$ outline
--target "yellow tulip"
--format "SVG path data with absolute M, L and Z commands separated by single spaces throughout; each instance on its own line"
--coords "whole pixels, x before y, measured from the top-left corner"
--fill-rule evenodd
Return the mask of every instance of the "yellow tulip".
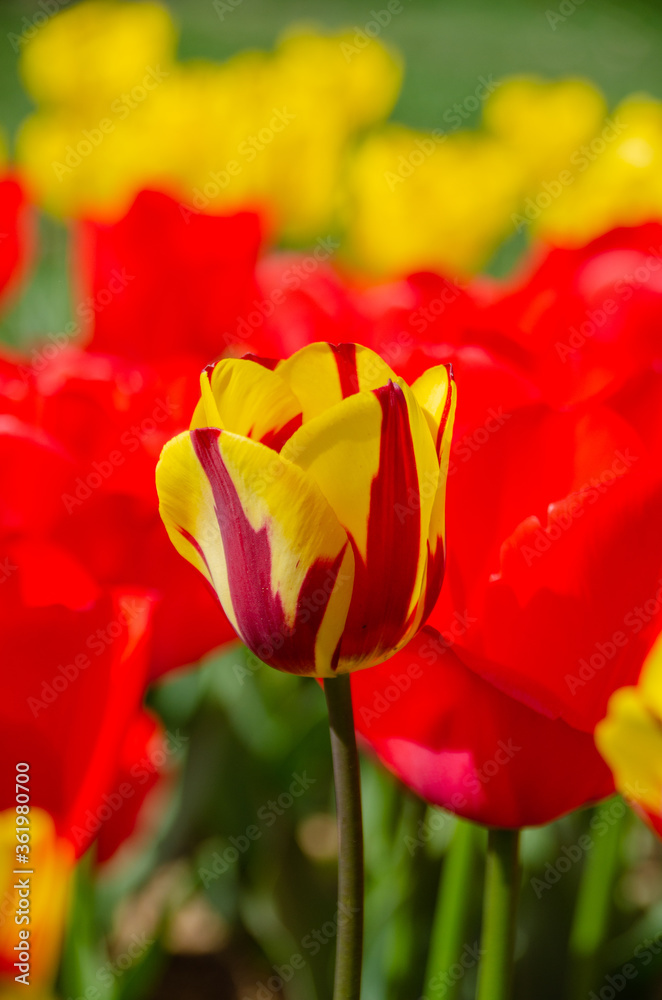
M 596 745 L 613 772 L 616 785 L 623 794 L 657 817 L 662 819 L 662 636 L 659 637 L 648 656 L 637 685 L 620 688 L 611 696 L 606 717 L 597 726 L 595 732 Z
M 557 81 L 548 81 L 534 77 L 515 77 L 504 81 L 487 99 L 483 111 L 483 122 L 486 128 L 515 152 L 520 163 L 525 168 L 531 187 L 552 181 L 565 168 L 573 168 L 572 158 L 583 144 L 593 139 L 602 127 L 607 110 L 605 99 L 599 90 L 586 80 L 568 78 Z
M 662 102 L 643 96 L 632 96 L 621 103 L 607 119 L 595 138 L 579 150 L 575 158 L 574 179 L 540 216 L 536 228 L 543 237 L 560 245 L 581 245 L 616 226 L 633 225 L 662 218 Z
M 397 97 L 402 73 L 400 61 L 377 40 L 350 60 L 343 54 L 349 33 L 324 34 L 306 29 L 291 30 L 272 52 L 242 52 L 221 64 L 198 60 L 183 64 L 174 62 L 175 29 L 165 8 L 149 2 L 127 4 L 90 0 L 52 18 L 22 50 L 22 71 L 26 86 L 39 107 L 22 125 L 17 142 L 18 160 L 37 200 L 55 214 L 112 221 L 125 214 L 139 190 L 152 186 L 168 192 L 196 210 L 211 213 L 245 207 L 262 208 L 284 239 L 303 241 L 334 230 L 347 151 L 358 132 L 389 113 Z
M 445 564 L 444 515 L 446 479 L 455 403 L 453 376 L 445 365 L 428 370 L 411 388 L 369 349 L 351 344 L 333 345 L 317 343 L 276 364 L 250 358 L 221 360 L 201 373 L 201 397 L 189 431 L 171 440 L 163 449 L 156 476 L 162 518 L 173 544 L 209 581 L 240 638 L 263 661 L 283 671 L 329 678 L 385 660 L 407 643 L 422 625 L 439 595 Z
M 60 12 L 41 28 L 23 49 L 21 59 L 21 71 L 26 88 L 37 104 L 45 107 L 66 108 L 70 113 L 102 110 L 141 83 L 147 71 L 167 71 L 173 59 L 176 40 L 175 28 L 165 7 L 147 0 L 136 3 L 117 3 L 110 0 L 90 0 Z
M 457 277 L 471 274 L 486 262 L 511 229 L 511 217 L 518 207 L 526 176 L 515 155 L 503 143 L 479 133 L 461 132 L 452 135 L 416 132 L 402 126 L 389 126 L 380 133 L 369 136 L 358 151 L 350 169 L 347 207 L 348 249 L 357 265 L 377 276 L 396 276 L 418 270 L 440 270 Z

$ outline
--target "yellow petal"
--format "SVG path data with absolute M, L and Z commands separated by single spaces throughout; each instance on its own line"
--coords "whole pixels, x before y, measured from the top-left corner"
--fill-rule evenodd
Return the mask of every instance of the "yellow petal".
M 647 657 L 637 686 L 641 693 L 641 697 L 646 705 L 658 718 L 662 720 L 662 635 L 660 635 L 650 651 Z
M 426 379 L 430 372 L 425 373 L 412 387 L 429 419 L 439 459 L 439 478 L 431 512 L 428 539 L 428 563 L 426 573 L 425 596 L 421 624 L 427 619 L 437 601 L 443 581 L 446 557 L 445 531 L 446 492 L 457 397 L 457 389 L 450 370 L 443 366 L 429 371 L 438 373 L 437 378 L 443 379 L 442 371 L 446 374 L 443 393 L 439 393 L 434 389 L 432 380 Z
M 662 723 L 646 706 L 638 689 L 634 687 L 624 687 L 614 693 L 609 701 L 608 714 L 597 726 L 595 732 L 596 745 L 612 770 L 617 787 L 628 797 L 635 800 L 652 812 L 658 815 L 662 812 Z
M 453 401 L 454 384 L 450 368 L 445 365 L 440 365 L 429 369 L 412 384 L 412 391 L 419 404 L 425 413 L 432 431 L 434 441 L 439 451 L 441 447 L 441 437 L 447 428 L 449 412 Z M 452 419 L 449 425 L 452 431 Z
M 360 345 L 349 344 L 331 345 L 324 342 L 308 345 L 277 365 L 276 372 L 290 387 L 299 400 L 302 408 L 304 423 L 312 419 L 356 392 L 371 390 L 387 384 L 389 380 L 395 380 L 396 376 L 383 359 L 372 351 Z
M 232 433 L 202 428 L 179 436 L 165 446 L 156 472 L 161 514 L 174 546 L 202 572 L 213 585 L 228 616 L 241 638 L 264 661 L 284 671 L 333 677 L 337 663 L 337 652 L 352 594 L 355 561 L 347 535 L 316 484 L 297 467 L 264 445 Z
M 200 377 L 202 396 L 191 422 L 191 429 L 202 427 L 217 427 L 264 443 L 278 451 L 282 442 L 301 424 L 301 406 L 297 398 L 278 373 L 248 359 L 225 359 L 203 370 Z

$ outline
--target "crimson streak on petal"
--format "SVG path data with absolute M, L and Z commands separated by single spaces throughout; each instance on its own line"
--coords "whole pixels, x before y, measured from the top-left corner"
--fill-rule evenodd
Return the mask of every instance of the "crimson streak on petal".
M 420 501 L 418 474 L 406 400 L 401 388 L 389 380 L 389 385 L 373 390 L 382 408 L 382 424 L 379 466 L 371 487 L 366 558 L 364 562 L 353 541 L 355 560 L 355 579 L 351 605 L 341 645 L 341 658 L 360 660 L 377 652 L 393 650 L 400 642 L 410 623 L 409 609 L 414 593 L 421 544 Z M 396 511 L 406 509 L 408 515 L 402 524 L 396 517 Z
M 344 548 L 334 560 L 317 560 L 307 572 L 298 596 L 295 619 L 291 625 L 286 622 L 280 594 L 272 592 L 271 581 L 272 558 L 267 525 L 256 532 L 247 517 L 234 484 L 221 455 L 218 443 L 223 432 L 211 427 L 191 431 L 193 447 L 212 489 L 227 567 L 229 588 L 240 634 L 250 649 L 264 662 L 275 668 L 291 673 L 310 673 L 314 669 L 316 639 L 342 564 Z M 332 667 L 337 664 L 337 650 Z
M 338 370 L 341 392 L 344 399 L 359 392 L 359 380 L 356 355 L 356 345 L 352 343 L 343 343 L 337 345 L 329 344 Z

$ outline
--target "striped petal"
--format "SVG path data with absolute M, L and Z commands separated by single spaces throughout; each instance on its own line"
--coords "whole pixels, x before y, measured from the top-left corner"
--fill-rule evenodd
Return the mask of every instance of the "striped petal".
M 318 485 L 352 540 L 356 563 L 354 592 L 341 647 L 341 664 L 347 663 L 348 669 L 381 661 L 396 651 L 416 631 L 422 614 L 419 603 L 426 572 L 429 525 L 439 481 L 439 464 L 426 418 L 407 385 L 399 380 L 372 391 L 354 395 L 305 423 L 284 446 L 282 456 L 298 464 Z
M 346 533 L 316 484 L 297 467 L 261 444 L 225 431 L 207 428 L 180 435 L 165 447 L 156 473 L 161 514 L 174 546 L 203 573 L 215 589 L 225 611 L 242 640 L 265 662 L 287 672 L 332 677 L 338 664 L 339 646 L 350 603 L 354 576 L 354 558 Z
M 290 387 L 300 402 L 305 423 L 359 391 L 369 391 L 396 380 L 396 376 L 383 359 L 367 348 L 353 344 L 342 344 L 314 343 L 303 348 L 277 366 L 276 372 Z
M 452 432 L 456 390 L 453 378 L 452 365 L 440 365 L 426 370 L 411 386 L 412 392 L 425 413 L 436 445 L 439 456 L 443 447 L 445 436 L 449 445 Z
M 301 404 L 283 379 L 257 361 L 245 359 L 224 359 L 204 369 L 200 379 L 202 396 L 191 421 L 191 428 L 215 427 L 259 441 L 278 451 L 286 439 L 302 424 Z
M 428 555 L 422 617 L 422 622 L 426 621 L 432 611 L 441 591 L 444 575 L 446 558 L 445 529 L 446 489 L 456 405 L 457 391 L 450 366 L 438 366 L 427 371 L 412 385 L 412 390 L 427 417 L 432 433 L 439 460 L 439 477 L 431 514 L 428 538 Z

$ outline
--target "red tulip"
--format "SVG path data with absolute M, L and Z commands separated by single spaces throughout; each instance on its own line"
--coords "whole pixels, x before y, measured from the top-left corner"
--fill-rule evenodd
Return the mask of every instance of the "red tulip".
M 420 345 L 435 361 L 452 359 L 460 391 L 448 486 L 448 560 L 444 589 L 428 622 L 441 633 L 439 662 L 424 663 L 423 676 L 376 721 L 363 713 L 389 683 L 389 666 L 399 674 L 419 654 L 408 647 L 394 660 L 356 680 L 357 722 L 364 737 L 404 780 L 430 799 L 483 822 L 514 826 L 545 821 L 610 791 L 612 784 L 594 749 L 591 735 L 615 688 L 635 682 L 647 653 L 662 624 L 662 396 L 653 356 L 643 345 L 656 313 L 649 299 L 647 323 L 630 316 L 638 343 L 626 356 L 625 373 L 615 370 L 612 346 L 594 341 L 561 383 L 552 385 L 542 361 L 549 346 L 540 330 L 533 329 L 524 352 L 521 325 L 504 326 L 488 351 L 486 333 L 480 348 L 468 342 L 485 318 L 477 307 L 459 346 Z M 453 762 L 463 760 L 469 771 L 491 757 L 491 744 L 512 737 L 523 750 L 473 797 L 467 795 L 464 770 L 456 781 Z M 578 273 L 604 264 L 601 246 L 575 252 L 571 288 L 581 284 Z M 559 397 L 579 402 L 571 409 L 555 409 L 546 402 Z M 560 301 L 568 288 L 567 276 L 552 288 Z M 461 792 L 468 802 L 454 806 L 452 796 Z M 539 743 L 525 735 L 540 732 Z M 410 366 L 420 361 L 413 350 Z M 402 365 L 406 378 L 415 374 Z
M 174 554 L 159 519 L 153 472 L 162 444 L 190 419 L 181 385 L 167 383 L 146 367 L 65 349 L 37 371 L 24 361 L 6 360 L 0 371 L 0 429 L 5 458 L 0 473 L 3 485 L 0 526 L 13 541 L 30 546 L 40 573 L 35 573 L 31 586 L 40 590 L 40 604 L 50 604 L 49 591 L 56 581 L 58 590 L 68 590 L 62 601 L 73 608 L 95 599 L 105 586 L 148 588 L 157 602 L 154 614 L 154 637 L 151 658 L 152 675 L 194 661 L 234 635 L 213 596 L 195 572 Z
M 470 335 L 509 355 L 539 384 L 545 399 L 553 406 L 571 406 L 599 397 L 607 397 L 633 377 L 662 357 L 662 349 L 657 331 L 662 307 L 662 224 L 654 222 L 645 225 L 615 229 L 576 249 L 552 249 L 531 257 L 526 269 L 503 289 L 493 288 L 492 302 L 472 317 Z
M 138 835 L 140 828 L 153 817 L 144 815 L 151 805 L 150 794 L 160 783 L 160 770 L 167 757 L 166 745 L 162 725 L 156 717 L 146 710 L 142 710 L 134 716 L 121 748 L 114 781 L 107 799 L 103 822 L 97 838 L 96 859 L 99 864 L 109 861 L 125 845 L 130 847 L 134 834 Z
M 230 335 L 258 294 L 254 273 L 262 226 L 256 213 L 246 211 L 227 216 L 211 216 L 191 210 L 167 195 L 154 191 L 141 191 L 126 216 L 113 225 L 89 221 L 80 225 L 77 235 L 76 261 L 77 311 L 85 325 L 91 349 L 141 361 L 162 361 L 172 356 L 194 356 L 194 368 L 221 354 L 226 335 Z
M 427 626 L 409 645 L 389 661 L 351 677 L 357 727 L 365 742 L 394 773 L 423 798 L 472 820 L 494 826 L 511 827 L 542 823 L 590 801 L 610 794 L 615 789 L 609 770 L 594 749 L 593 738 L 559 719 L 551 720 L 491 684 L 462 662 L 456 646 Z

